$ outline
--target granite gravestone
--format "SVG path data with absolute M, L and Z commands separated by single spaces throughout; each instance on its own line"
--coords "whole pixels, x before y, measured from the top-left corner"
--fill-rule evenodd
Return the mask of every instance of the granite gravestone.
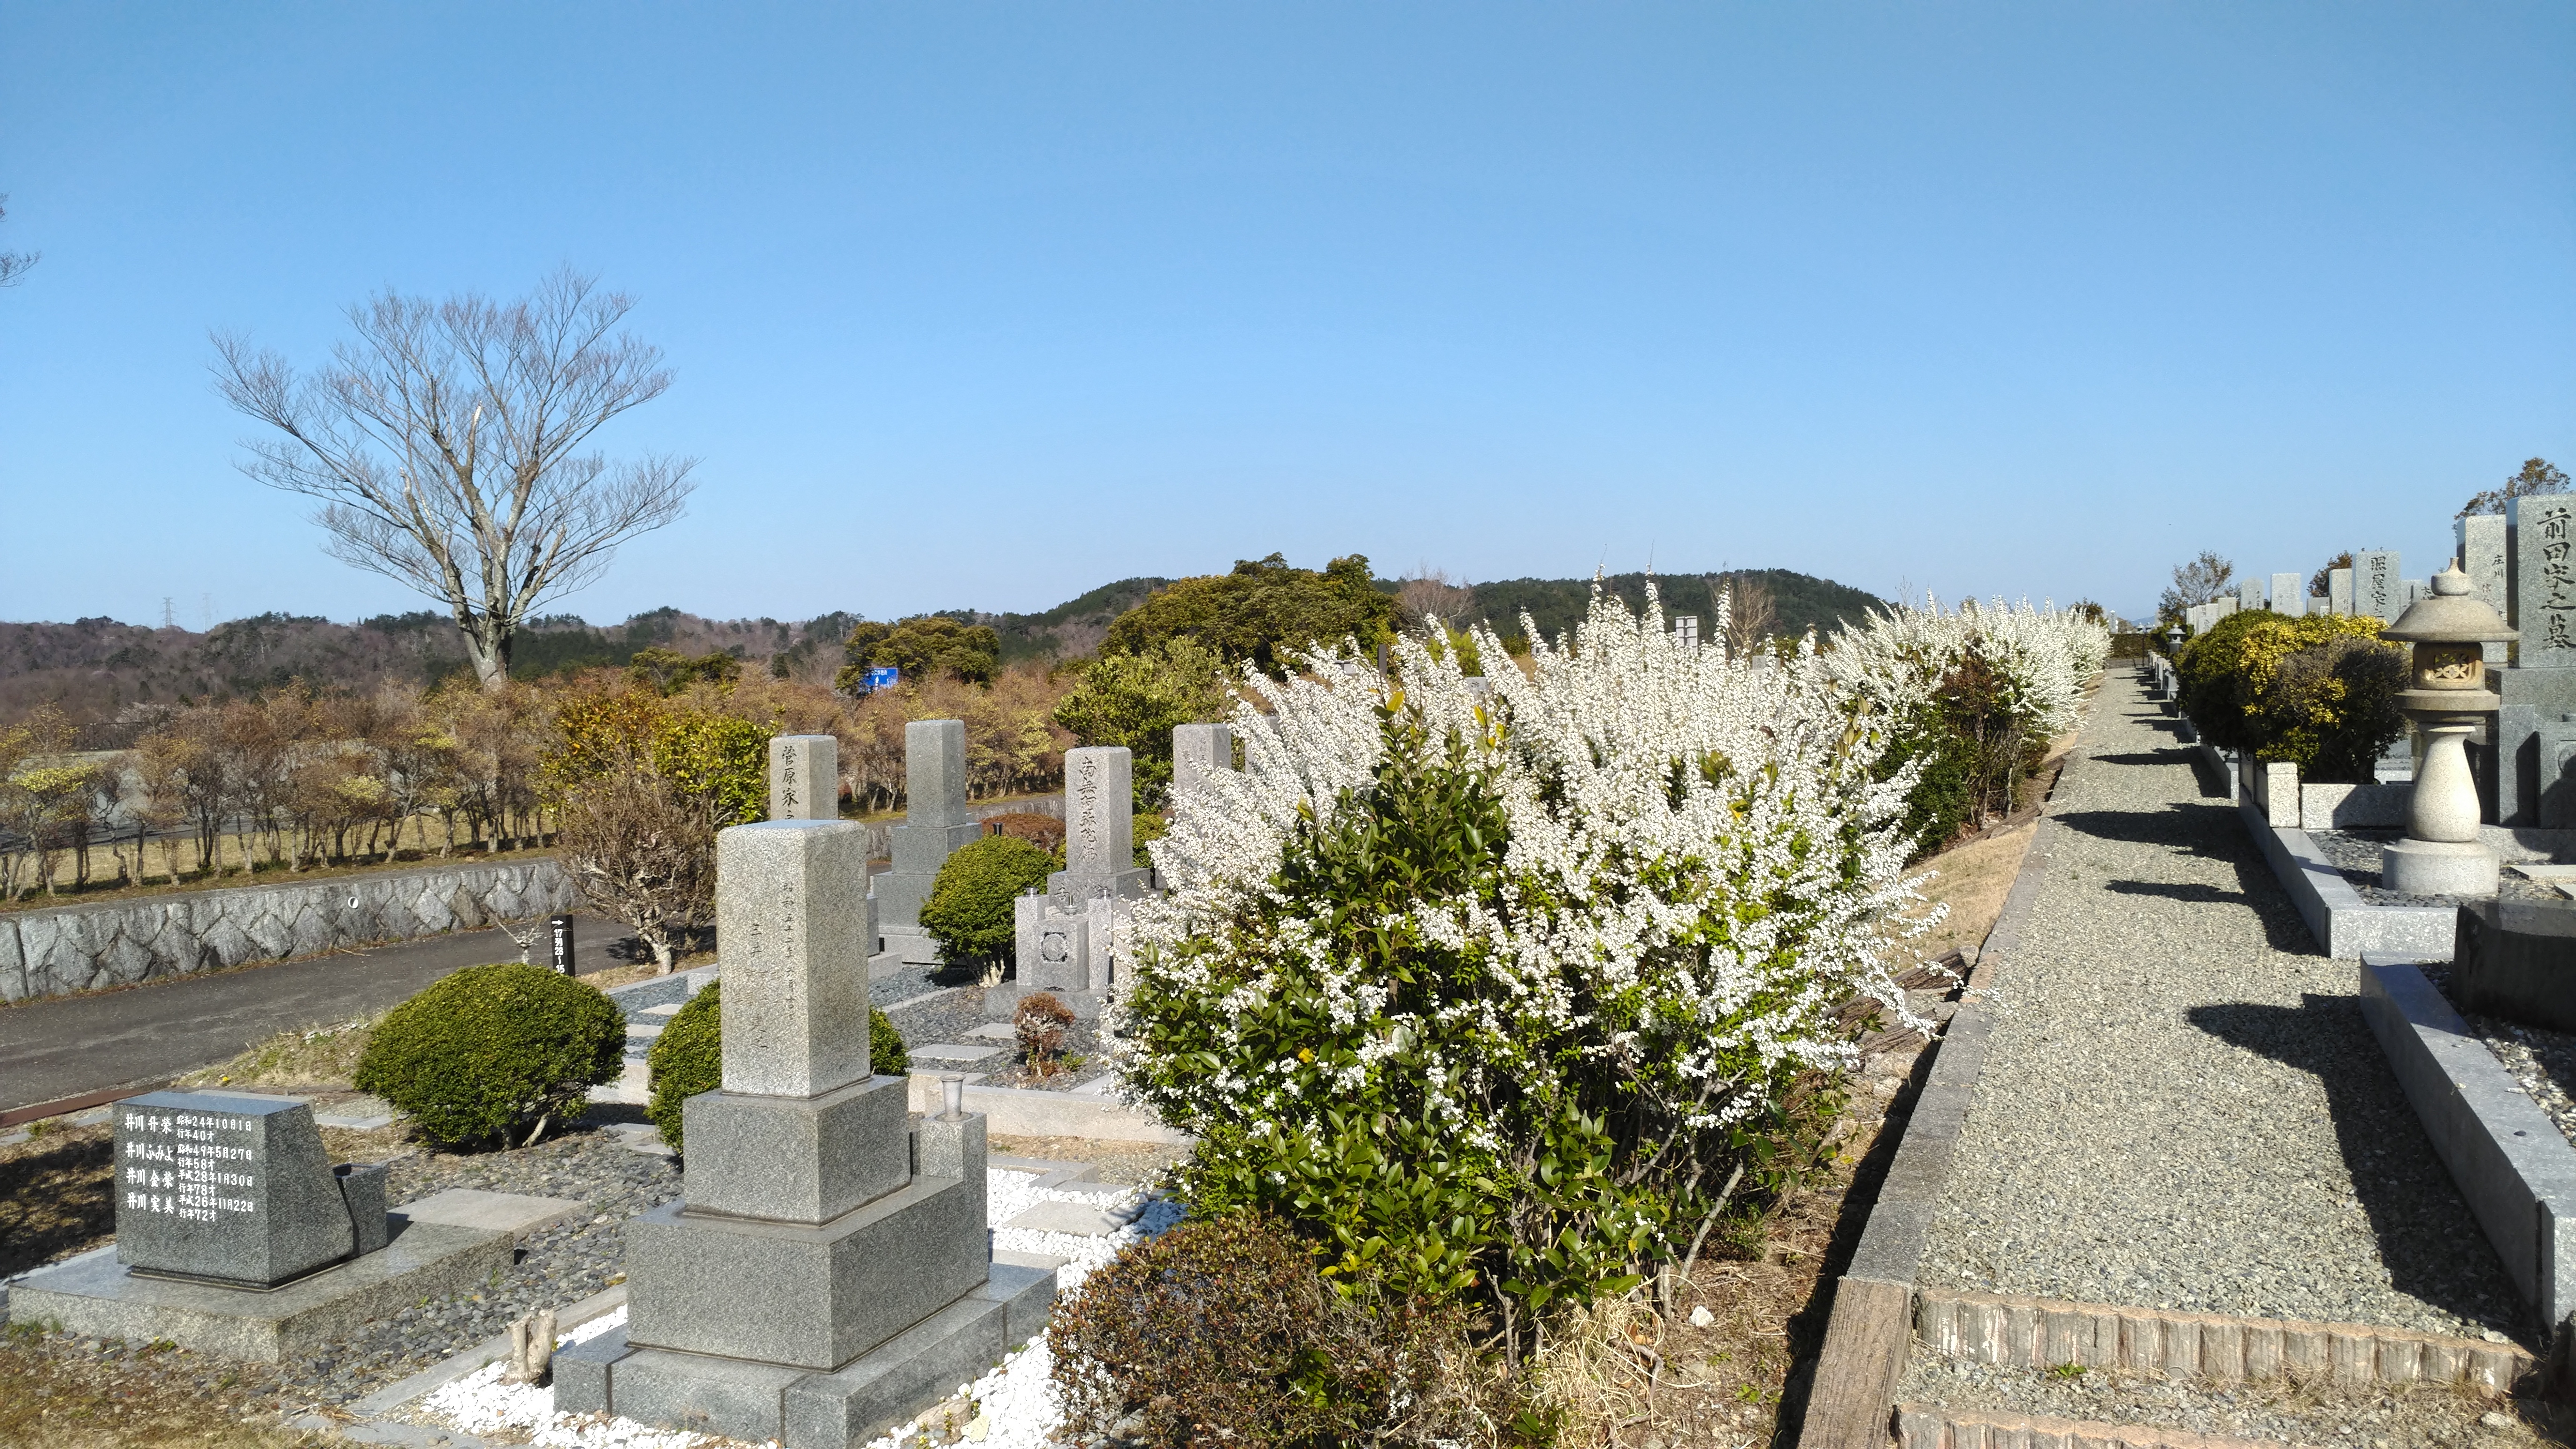
M 2249 576 L 2240 582 L 2237 593 L 2238 607 L 2245 611 L 2262 611 L 2266 606 L 2262 580 Z
M 2510 622 L 2512 611 L 2508 596 L 2507 521 L 2502 514 L 2468 516 L 2455 521 L 2455 538 L 2458 567 L 2470 577 L 2473 593 Z M 2485 662 L 2491 670 L 2508 662 L 2512 645 L 2500 643 L 2485 644 Z
M 2351 615 L 2354 611 L 2353 569 L 2346 567 L 2339 567 L 2329 570 L 2328 612 L 2337 615 Z
M 2492 788 L 2495 822 L 2510 826 L 2538 826 L 2545 785 L 2541 738 L 2545 726 L 2576 710 L 2576 555 L 2576 494 L 2526 495 L 2508 500 L 2506 513 L 2507 623 L 2518 631 L 2512 666 L 2489 675 L 2500 702 L 2491 757 Z M 2488 751 L 2475 751 L 2482 764 Z
M 937 948 L 919 924 L 919 912 L 948 856 L 977 838 L 982 828 L 967 812 L 965 735 L 962 720 L 915 721 L 906 726 L 907 813 L 903 824 L 891 828 L 893 870 L 877 878 L 875 890 L 880 929 L 888 952 L 900 963 L 926 965 L 939 963 Z
M 837 739 L 830 735 L 783 735 L 771 737 L 769 752 L 769 820 L 838 819 L 838 796 Z
M 2384 623 L 2393 623 L 2407 603 L 2399 565 L 2399 555 L 2394 551 L 2375 550 L 2355 553 L 2352 571 L 2353 614 L 2378 618 Z
M 721 1088 L 686 1101 L 687 1197 L 641 1214 L 626 1227 L 630 1322 L 623 1328 L 555 1355 L 557 1411 L 603 1413 L 802 1449 L 848 1449 L 936 1401 L 1042 1330 L 1054 1293 L 1053 1271 L 991 1264 L 986 1224 L 985 1119 L 961 1112 L 907 1124 L 905 1080 L 869 1074 L 867 946 L 850 922 L 865 881 L 867 831 L 853 822 L 785 821 L 734 827 L 718 834 L 718 931 L 726 946 Z
M 335 1169 L 325 1153 L 308 1104 L 296 1099 L 250 1094 L 163 1091 L 130 1098 L 114 1105 L 113 1134 L 117 1260 L 133 1272 L 231 1287 L 268 1289 L 385 1245 L 385 1167 Z
M 1219 770 L 1234 770 L 1234 751 L 1230 725 L 1220 724 L 1187 724 L 1176 727 L 1174 734 L 1174 764 L 1173 793 L 1176 798 L 1193 792 Z
M 2290 617 L 2300 617 L 2304 612 L 2306 597 L 2303 580 L 2296 573 L 2274 573 L 2270 580 L 2271 595 L 2270 606 L 2274 612 Z
M 1066 870 L 1050 875 L 1046 894 L 1015 901 L 1015 981 L 987 989 L 983 1003 L 989 1019 L 1010 1020 L 1022 995 L 1042 989 L 1055 995 L 1084 1020 L 1098 1017 L 1115 987 L 1118 930 L 1125 903 L 1149 893 L 1153 872 L 1134 866 L 1132 754 L 1126 747 L 1088 747 L 1066 752 Z

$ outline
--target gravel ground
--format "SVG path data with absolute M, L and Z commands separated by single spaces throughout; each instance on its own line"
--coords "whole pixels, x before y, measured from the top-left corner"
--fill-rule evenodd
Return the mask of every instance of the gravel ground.
M 2464 1019 L 2519 1085 L 2572 1143 L 2576 1143 L 2576 1055 L 2576 1036 L 2463 1011 Z M 2427 965 L 2420 967 L 2430 982 L 2458 1007 L 2451 993 L 2451 975 L 2446 965 Z
M 2212 1436 L 2283 1440 L 2326 1449 L 2500 1449 L 2551 1442 L 2548 1424 L 2525 1417 L 2546 1414 L 2546 1407 L 2484 1398 L 2453 1388 L 2424 1385 L 2388 1386 L 2359 1394 L 2277 1380 L 2221 1386 L 2169 1380 L 2159 1375 L 2091 1370 L 2063 1376 L 1918 1355 L 1902 1382 L 1896 1401 L 2088 1421 L 2156 1425 Z
M 2403 832 L 2392 828 L 2309 831 L 2310 838 L 2368 904 L 2406 906 L 2456 906 L 2469 897 L 2410 894 L 2387 890 L 2380 887 L 2381 851 L 2384 844 L 2402 837 Z M 2498 898 L 2568 905 L 2570 897 L 2555 888 L 2507 872 L 2500 876 Z
M 909 1047 L 933 1044 L 1001 1046 L 1005 1053 L 966 1068 L 982 1074 L 989 1085 L 1067 1090 L 1099 1075 L 1093 1064 L 1054 1073 L 1042 1081 L 1025 1077 L 1016 1042 L 971 1035 L 978 1028 L 992 1024 L 984 1012 L 984 989 L 976 984 L 950 990 L 932 1000 L 887 1012 Z M 1098 1056 L 1099 1042 L 1094 1022 L 1077 1022 L 1067 1029 L 1066 1058 L 1090 1061 Z M 939 1070 L 935 1063 L 917 1062 L 916 1070 Z M 937 990 L 935 981 L 921 990 Z
M 323 1403 L 347 1403 L 506 1330 L 511 1321 L 537 1308 L 566 1306 L 621 1280 L 624 1219 L 680 1195 L 682 1182 L 672 1159 L 630 1151 L 601 1127 L 586 1127 L 526 1150 L 468 1156 L 416 1155 L 395 1160 L 387 1196 L 397 1205 L 452 1187 L 580 1200 L 589 1212 L 528 1239 L 520 1262 L 485 1290 L 406 1309 L 337 1345 L 312 1362 L 285 1366 L 282 1377 L 294 1392 Z
M 1927 1239 L 1922 1281 L 1971 1290 L 2241 1315 L 2359 1322 L 2470 1336 L 2491 1328 L 2535 1342 L 2514 1294 L 2406 1104 L 2358 1010 L 2352 967 L 2323 958 L 2229 803 L 2206 797 L 2172 726 L 2123 670 L 2107 681 L 2054 799 L 2041 845 L 2052 857 L 2016 958 L 2002 965 L 1992 1038 L 1946 1196 Z

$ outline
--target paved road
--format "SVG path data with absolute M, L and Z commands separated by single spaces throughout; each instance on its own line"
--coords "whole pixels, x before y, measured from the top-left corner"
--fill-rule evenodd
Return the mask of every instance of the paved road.
M 0 1111 L 168 1077 L 227 1058 L 278 1030 L 347 1020 L 394 1005 L 440 977 L 471 965 L 519 958 L 519 950 L 502 931 L 442 936 L 203 976 L 177 977 L 95 995 L 37 1001 L 0 1010 Z M 625 964 L 609 953 L 627 932 L 603 918 L 578 917 L 576 967 L 583 974 Z

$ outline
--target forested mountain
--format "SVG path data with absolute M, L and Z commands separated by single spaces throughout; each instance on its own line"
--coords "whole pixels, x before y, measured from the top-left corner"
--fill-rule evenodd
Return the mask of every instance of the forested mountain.
M 253 695 L 300 679 L 311 685 L 370 690 L 387 681 L 428 687 L 467 669 L 464 652 L 448 617 L 424 610 L 339 624 L 317 617 L 273 613 L 222 623 L 205 632 L 136 626 L 101 617 L 66 623 L 0 623 L 0 724 L 8 724 L 50 700 L 81 724 L 86 748 L 121 748 L 149 707 L 193 698 Z M 584 667 L 626 665 L 639 650 L 655 646 L 692 655 L 721 651 L 782 676 L 826 685 L 843 661 L 841 643 L 859 616 L 839 611 L 796 623 L 772 619 L 712 620 L 666 606 L 605 627 L 566 613 L 537 619 L 514 642 L 513 675 L 532 678 Z M 1138 576 L 1106 584 L 1040 613 L 939 610 L 944 616 L 996 629 L 1004 661 L 1078 658 L 1096 650 L 1111 622 L 1172 580 Z M 1518 579 L 1471 586 L 1472 606 L 1451 622 L 1486 619 L 1507 636 L 1518 636 L 1524 609 L 1550 638 L 1571 626 L 1589 598 L 1590 579 Z M 1858 590 L 1787 570 L 1740 571 L 1772 592 L 1775 631 L 1829 630 L 1881 601 Z M 1713 619 L 1712 585 L 1723 576 L 1659 576 L 1666 613 Z M 1603 582 L 1634 605 L 1643 601 L 1645 574 L 1622 574 Z

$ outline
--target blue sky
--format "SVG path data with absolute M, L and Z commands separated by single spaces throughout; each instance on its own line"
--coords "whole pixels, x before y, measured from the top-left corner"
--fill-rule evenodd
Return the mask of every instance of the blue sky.
M 2251 571 L 2308 570 L 2343 547 L 2397 546 L 2416 576 L 2449 548 L 2450 513 L 2535 453 L 2576 467 L 2576 6 L 2534 5 L 1691 5 L 133 6 L 0 3 L 0 246 L 45 253 L 22 287 L 0 293 L 0 618 L 233 616 L 271 609 L 349 618 L 420 602 L 322 555 L 300 504 L 235 472 L 244 421 L 208 389 L 209 328 L 239 328 L 307 363 L 344 333 L 340 309 L 378 288 L 513 295 L 567 261 L 641 297 L 632 325 L 665 349 L 677 386 L 600 435 L 611 453 L 671 450 L 702 458 L 690 513 L 559 606 L 604 621 L 665 603 L 716 616 L 1041 608 L 1121 575 L 1208 572 L 1278 549 L 1303 565 L 1356 549 L 1389 575 L 1426 564 L 1472 580 L 1638 568 L 1794 567 L 1870 589 L 2088 597 L 2142 611 L 2177 560 L 2214 546 Z

